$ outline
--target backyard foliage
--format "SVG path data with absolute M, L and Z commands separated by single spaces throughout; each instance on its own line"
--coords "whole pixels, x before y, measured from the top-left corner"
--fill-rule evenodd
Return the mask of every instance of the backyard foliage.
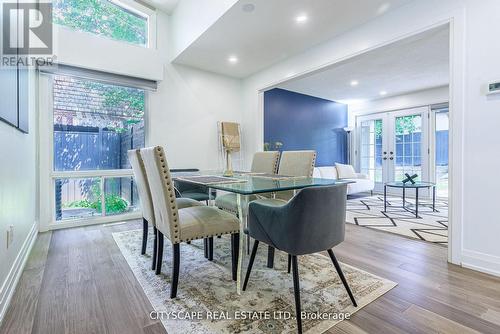
M 396 120 L 395 127 L 396 135 L 402 135 L 412 133 L 416 131 L 415 119 L 420 116 L 414 115 L 409 116 L 397 117 Z M 374 120 L 374 131 L 377 139 L 382 136 L 382 120 Z
M 72 202 L 65 205 L 65 207 L 72 208 L 86 208 L 93 209 L 97 212 L 102 212 L 102 204 L 101 197 L 100 182 L 94 182 L 91 187 L 89 196 L 85 199 Z M 105 206 L 106 214 L 114 214 L 126 212 L 128 208 L 129 203 L 118 195 L 116 194 L 105 194 Z
M 53 22 L 77 30 L 88 32 L 118 40 L 141 45 L 146 45 L 148 32 L 147 19 L 129 11 L 107 0 L 53 0 Z

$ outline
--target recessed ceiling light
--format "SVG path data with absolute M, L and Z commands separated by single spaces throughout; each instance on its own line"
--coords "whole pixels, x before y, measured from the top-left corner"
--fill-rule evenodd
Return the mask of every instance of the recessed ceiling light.
M 377 12 L 378 15 L 381 15 L 385 13 L 390 9 L 391 5 L 391 4 L 387 2 L 387 3 L 382 4 L 378 9 Z
M 352 85 L 353 87 L 358 85 L 360 83 L 356 80 L 352 80 L 350 83 L 351 87 Z
M 388 95 L 387 94 L 387 92 L 385 91 L 380 91 L 379 95 L 380 94 L 382 96 Z
M 300 14 L 302 15 L 298 15 L 295 19 L 296 22 L 299 23 L 304 23 L 308 20 L 308 16 L 304 14 Z
M 251 3 L 247 3 L 243 5 L 242 8 L 243 11 L 249 13 L 254 11 L 255 9 L 255 5 Z
M 236 64 L 238 62 L 238 58 L 235 56 L 229 56 L 228 58 L 228 62 L 232 64 Z

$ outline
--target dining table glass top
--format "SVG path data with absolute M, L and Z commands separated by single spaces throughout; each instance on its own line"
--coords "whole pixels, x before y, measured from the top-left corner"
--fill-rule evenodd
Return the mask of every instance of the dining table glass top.
M 326 186 L 352 183 L 352 181 L 307 177 L 302 177 L 286 176 L 274 174 L 234 172 L 233 176 L 224 176 L 223 171 L 201 171 L 199 172 L 190 172 L 172 173 L 172 178 L 175 180 L 203 185 L 213 189 L 230 192 L 243 195 L 248 195 L 281 191 L 302 189 L 307 187 L 320 186 Z

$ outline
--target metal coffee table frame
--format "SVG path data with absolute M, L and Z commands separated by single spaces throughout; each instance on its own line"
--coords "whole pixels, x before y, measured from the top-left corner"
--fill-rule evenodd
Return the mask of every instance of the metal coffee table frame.
M 432 188 L 432 208 L 433 212 L 438 212 L 435 208 L 436 192 L 436 184 L 429 182 L 418 182 L 414 184 L 404 184 L 401 182 L 390 182 L 384 184 L 384 212 L 387 212 L 387 187 L 401 188 L 403 192 L 403 207 L 395 206 L 390 205 L 393 208 L 402 208 L 410 213 L 414 213 L 416 218 L 422 218 L 418 215 L 419 199 L 419 189 L 424 188 L 428 189 Z M 415 208 L 414 210 L 406 206 L 406 189 L 415 189 Z

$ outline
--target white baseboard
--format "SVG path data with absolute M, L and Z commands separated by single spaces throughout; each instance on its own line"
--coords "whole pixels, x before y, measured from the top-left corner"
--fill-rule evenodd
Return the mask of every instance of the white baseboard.
M 12 266 L 6 279 L 2 284 L 0 291 L 0 324 L 1 324 L 11 300 L 24 268 L 32 248 L 37 238 L 38 232 L 38 222 L 35 222 L 32 227 L 19 252 Z
M 471 269 L 497 276 L 500 276 L 500 257 L 499 257 L 470 250 L 462 250 L 462 266 Z

